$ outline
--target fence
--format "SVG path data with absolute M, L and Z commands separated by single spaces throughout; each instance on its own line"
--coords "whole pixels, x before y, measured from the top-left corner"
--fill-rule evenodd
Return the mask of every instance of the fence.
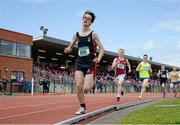
M 56 83 L 55 81 L 51 81 L 50 84 L 49 89 L 49 93 L 55 93 L 68 94 L 72 94 L 76 93 L 76 84 L 74 83 Z M 98 85 L 94 86 L 91 91 L 91 93 L 116 93 L 117 91 L 117 86 L 114 84 L 103 84 L 102 82 L 101 87 L 98 87 Z M 123 85 L 123 91 L 128 93 L 135 92 L 139 92 L 141 91 L 141 87 L 136 84 L 129 83 L 125 82 Z M 146 90 L 149 92 L 159 92 L 161 91 L 160 88 L 157 83 L 152 83 L 150 87 L 148 87 L 150 88 Z M 43 86 L 38 83 L 36 83 L 35 86 L 34 92 L 37 93 L 42 93 Z M 167 87 L 167 91 L 170 91 L 170 87 L 168 85 Z
M 34 93 L 43 93 L 43 86 L 41 83 L 42 80 L 46 78 L 48 78 L 49 82 L 48 87 L 48 93 L 53 93 L 68 94 L 72 94 L 76 93 L 76 86 L 74 78 L 65 74 L 60 74 L 62 75 L 56 74 L 51 74 L 47 72 L 42 72 L 38 70 L 36 70 L 33 75 L 35 80 L 34 81 Z M 107 81 L 103 82 L 99 82 L 101 83 L 96 82 L 97 84 L 92 88 L 91 93 L 116 93 L 117 91 L 117 87 L 114 83 L 114 81 Z M 141 91 L 141 87 L 139 83 L 137 83 L 125 82 L 123 85 L 123 91 L 128 93 L 133 92 L 139 92 Z M 152 92 L 160 92 L 161 90 L 159 85 L 154 80 L 150 86 L 147 91 Z M 23 85 L 20 91 L 17 92 L 20 93 L 24 92 L 26 93 L 31 92 L 31 88 L 28 84 L 27 82 L 25 83 L 23 83 Z M 12 94 L 14 87 L 18 87 L 19 86 L 12 83 L 8 85 L 8 93 Z M 170 88 L 168 83 L 165 90 L 170 91 Z M 179 89 L 178 91 L 180 91 L 180 86 Z

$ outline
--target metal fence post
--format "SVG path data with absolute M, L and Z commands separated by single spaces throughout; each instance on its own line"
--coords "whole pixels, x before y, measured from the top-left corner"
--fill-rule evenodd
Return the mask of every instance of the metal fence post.
M 12 95 L 12 81 L 10 81 L 10 95 Z
M 71 94 L 73 94 L 73 83 L 71 83 Z
M 114 94 L 115 90 L 114 85 L 112 85 L 112 91 Z
M 53 87 L 54 90 L 53 90 L 55 94 L 55 80 L 54 81 L 54 89 Z

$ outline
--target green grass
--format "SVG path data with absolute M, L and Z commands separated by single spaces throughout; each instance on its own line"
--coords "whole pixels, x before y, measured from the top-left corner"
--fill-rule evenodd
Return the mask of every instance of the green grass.
M 146 107 L 142 109 L 132 112 L 119 123 L 122 124 L 180 124 L 180 99 L 174 99 L 176 100 L 171 100 L 161 101 L 154 104 Z M 165 107 L 161 107 L 158 105 L 177 105 L 175 106 Z

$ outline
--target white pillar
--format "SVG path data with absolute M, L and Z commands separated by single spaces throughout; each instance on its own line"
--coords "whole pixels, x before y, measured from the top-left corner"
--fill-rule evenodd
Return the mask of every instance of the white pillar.
M 32 80 L 31 89 L 31 94 L 33 97 L 34 93 L 33 91 L 35 90 L 33 90 L 34 86 L 33 88 L 34 84 L 34 80 L 32 76 Z

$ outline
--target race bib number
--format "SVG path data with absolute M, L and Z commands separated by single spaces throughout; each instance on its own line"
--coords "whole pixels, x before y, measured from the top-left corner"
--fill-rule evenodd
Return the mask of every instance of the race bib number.
M 83 47 L 80 47 L 78 51 L 78 55 L 81 57 L 88 56 L 90 54 L 89 47 L 87 46 Z
M 149 70 L 149 67 L 144 67 L 144 70 L 147 71 Z
M 119 69 L 124 69 L 124 65 L 122 64 L 118 64 L 117 67 Z
M 161 75 L 162 78 L 166 78 L 166 75 L 164 74 Z

